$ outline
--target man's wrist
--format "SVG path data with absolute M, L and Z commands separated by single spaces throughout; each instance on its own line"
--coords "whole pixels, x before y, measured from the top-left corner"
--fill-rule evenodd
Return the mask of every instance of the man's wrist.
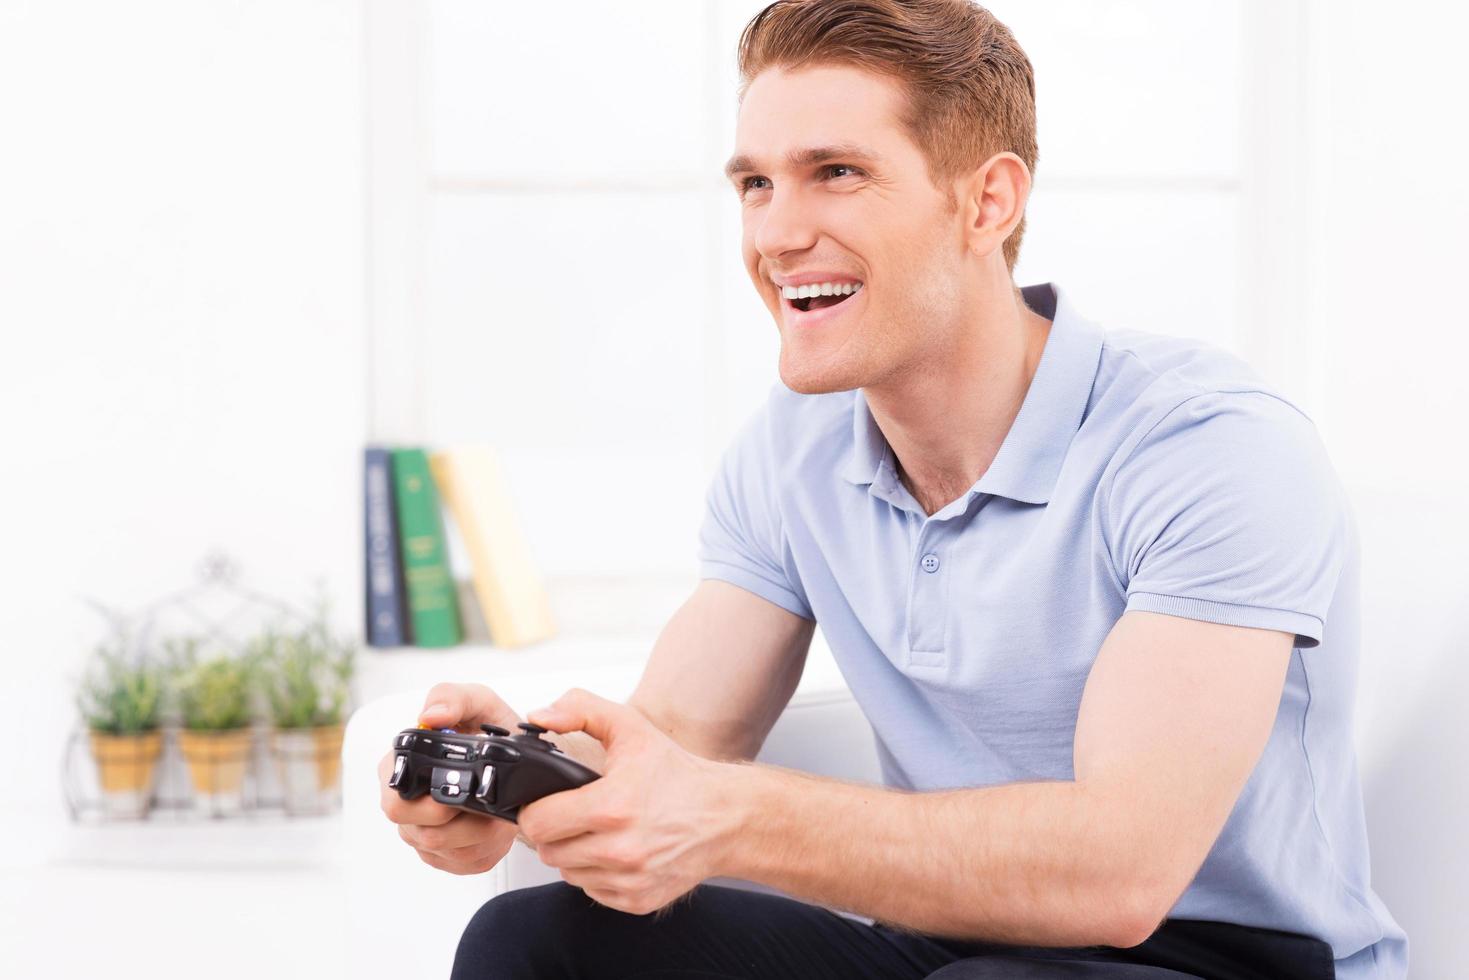
M 758 819 L 763 801 L 766 769 L 747 761 L 723 762 L 710 761 L 709 765 L 711 852 L 709 877 L 742 877 L 747 868 L 750 849 L 759 846 L 760 829 Z

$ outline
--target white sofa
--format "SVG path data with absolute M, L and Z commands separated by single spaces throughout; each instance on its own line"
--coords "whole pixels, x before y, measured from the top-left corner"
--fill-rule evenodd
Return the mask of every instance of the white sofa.
M 1414 977 L 1429 980 L 1460 976 L 1457 950 L 1465 875 L 1469 875 L 1469 850 L 1463 829 L 1469 783 L 1462 761 L 1465 738 L 1455 700 L 1469 675 L 1465 658 L 1454 659 L 1442 683 L 1426 684 L 1420 675 L 1403 675 L 1402 663 L 1381 655 L 1364 663 L 1357 738 L 1374 864 L 1373 885 L 1409 933 Z M 501 866 L 482 876 L 455 877 L 424 866 L 380 812 L 376 767 L 394 732 L 413 724 L 426 687 L 376 698 L 353 715 L 344 744 L 344 867 L 348 898 L 350 976 L 446 975 L 463 925 L 483 902 L 507 889 L 556 880 L 531 851 L 517 843 Z M 880 782 L 871 729 L 830 663 L 818 657 L 758 757 L 762 761 L 836 777 Z M 493 685 L 521 714 L 548 703 L 575 685 L 623 701 L 636 685 L 638 671 L 626 666 L 594 669 L 572 668 L 518 676 Z M 1437 649 L 1442 640 L 1423 629 L 1409 639 Z
M 541 864 L 534 851 L 518 843 L 496 869 L 479 876 L 454 876 L 428 867 L 400 838 L 381 812 L 376 766 L 397 731 L 413 725 L 427 690 L 411 690 L 376 698 L 355 712 L 348 726 L 344 746 L 344 874 L 348 907 L 348 976 L 447 976 L 463 926 L 484 901 L 509 889 L 560 880 L 557 873 Z M 804 683 L 776 724 L 758 760 L 837 778 L 881 782 L 870 727 L 845 687 Z M 492 686 L 521 714 L 548 704 L 570 687 L 582 687 L 613 700 L 625 701 L 636 685 L 638 671 L 626 666 L 591 670 L 560 670 L 510 679 Z M 766 890 L 763 886 L 717 878 L 716 883 Z

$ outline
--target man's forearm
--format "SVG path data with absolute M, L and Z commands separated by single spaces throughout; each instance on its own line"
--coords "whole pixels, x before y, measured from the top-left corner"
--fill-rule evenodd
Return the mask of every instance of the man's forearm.
M 719 874 L 767 884 L 798 898 L 851 911 L 900 928 L 937 935 L 1027 945 L 1131 945 L 1152 930 L 1138 931 L 1149 907 L 1136 886 L 1137 867 L 1124 846 L 1123 815 L 1103 806 L 1076 782 L 1017 783 L 993 787 L 917 793 L 817 778 L 797 771 L 746 763 L 728 763 L 725 780 L 734 817 Z

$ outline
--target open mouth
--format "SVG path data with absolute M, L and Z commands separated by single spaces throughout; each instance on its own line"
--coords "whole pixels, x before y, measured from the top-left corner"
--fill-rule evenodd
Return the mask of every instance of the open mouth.
M 821 295 L 795 299 L 790 301 L 793 307 L 802 312 L 807 312 L 837 305 L 850 299 L 856 293 L 849 293 L 841 295 Z
M 864 282 L 846 279 L 793 286 L 777 284 L 783 300 L 795 311 L 801 313 L 809 313 L 826 309 L 842 304 L 863 290 Z

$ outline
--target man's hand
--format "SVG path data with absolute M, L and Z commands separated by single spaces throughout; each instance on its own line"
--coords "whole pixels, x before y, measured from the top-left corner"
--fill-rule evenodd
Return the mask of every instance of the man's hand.
M 516 839 L 516 824 L 438 803 L 427 796 L 409 802 L 386 784 L 393 765 L 394 752 L 390 750 L 379 764 L 381 807 L 389 820 L 399 825 L 399 836 L 416 850 L 422 861 L 436 868 L 460 875 L 483 873 L 498 864 Z M 480 724 L 492 724 L 513 730 L 522 719 L 489 688 L 482 684 L 443 684 L 432 687 L 417 722 L 432 727 L 477 732 Z
M 552 794 L 522 808 L 518 816 L 521 836 L 535 847 L 542 862 L 561 871 L 562 878 L 605 906 L 640 915 L 662 908 L 719 872 L 726 840 L 733 831 L 732 809 L 723 802 L 722 764 L 688 753 L 632 706 L 609 701 L 580 689 L 572 689 L 547 708 L 531 712 L 528 720 L 556 732 L 584 731 L 602 743 L 607 754 L 603 778 L 576 789 Z

